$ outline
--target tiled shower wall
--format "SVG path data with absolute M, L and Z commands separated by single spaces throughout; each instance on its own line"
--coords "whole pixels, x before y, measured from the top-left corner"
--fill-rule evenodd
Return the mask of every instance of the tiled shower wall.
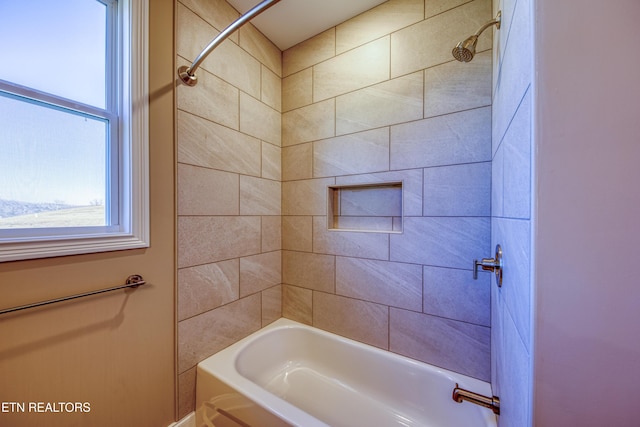
M 195 88 L 178 85 L 178 171 L 178 339 L 179 417 L 194 410 L 195 364 L 281 316 L 281 52 L 251 25 L 246 25 L 212 53 L 197 72 L 199 83 Z M 239 13 L 223 0 L 182 0 L 177 3 L 177 65 L 189 64 L 219 31 L 238 18 Z
M 282 315 L 398 353 L 486 380 L 490 379 L 490 274 L 481 272 L 479 281 L 472 281 L 472 259 L 490 256 L 491 112 L 491 39 L 483 35 L 474 62 L 463 65 L 452 60 L 451 48 L 492 17 L 490 0 L 392 0 L 282 53 L 249 24 L 216 49 L 198 71 L 199 84 L 194 88 L 178 86 L 178 353 L 180 417 L 193 410 L 196 363 Z M 398 182 L 403 182 L 403 233 L 327 231 L 327 186 Z M 177 4 L 177 65 L 188 64 L 217 33 L 239 15 L 223 0 L 180 0 Z M 389 201 L 374 194 L 362 208 L 384 205 Z
M 494 63 L 493 139 L 492 216 L 492 247 L 500 243 L 504 253 L 504 279 L 502 289 L 492 285 L 492 378 L 493 392 L 500 397 L 502 410 L 499 421 L 501 427 L 510 426 L 518 427 L 531 425 L 531 285 L 531 251 L 532 147 L 532 39 L 532 0 L 494 0 L 494 10 L 502 9 L 502 25 L 497 36 Z
M 385 349 L 485 380 L 490 380 L 490 274 L 481 272 L 479 281 L 472 280 L 472 259 L 490 256 L 491 114 L 492 57 L 490 32 L 481 37 L 476 58 L 468 65 L 454 61 L 450 52 L 457 42 L 469 36 L 492 17 L 491 0 L 391 0 L 375 8 L 283 52 L 282 109 L 282 230 L 283 316 Z M 403 182 L 403 233 L 329 231 L 327 225 L 327 186 Z M 370 206 L 396 202 L 373 195 L 364 204 Z

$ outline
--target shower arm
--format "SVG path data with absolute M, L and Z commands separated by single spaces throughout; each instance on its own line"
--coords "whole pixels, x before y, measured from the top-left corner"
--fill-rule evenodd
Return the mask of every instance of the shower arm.
M 178 69 L 178 76 L 183 83 L 189 86 L 195 86 L 197 83 L 197 77 L 195 73 L 197 69 L 208 55 L 220 44 L 236 30 L 255 17 L 281 0 L 264 0 L 236 20 L 215 37 L 203 50 L 196 58 L 190 67 L 182 65 Z
M 483 25 L 475 34 L 476 37 L 479 37 L 481 34 L 483 32 L 488 28 L 493 25 L 495 25 L 498 30 L 500 29 L 501 19 L 501 11 L 498 11 L 496 17 L 492 20 Z

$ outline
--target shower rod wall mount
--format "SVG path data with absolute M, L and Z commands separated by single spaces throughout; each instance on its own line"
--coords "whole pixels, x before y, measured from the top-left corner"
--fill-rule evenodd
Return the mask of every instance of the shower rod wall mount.
M 178 76 L 183 83 L 188 86 L 195 86 L 198 80 L 195 74 L 197 69 L 208 55 L 220 44 L 235 31 L 255 17 L 280 1 L 281 0 L 264 0 L 236 20 L 215 37 L 203 50 L 194 61 L 191 66 L 180 66 L 178 69 Z

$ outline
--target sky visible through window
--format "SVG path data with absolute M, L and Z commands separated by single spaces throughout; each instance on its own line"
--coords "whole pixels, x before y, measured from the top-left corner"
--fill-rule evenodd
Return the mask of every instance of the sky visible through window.
M 7 96 L 0 96 L 0 199 L 36 203 L 58 203 L 81 206 L 105 202 L 107 182 L 106 159 L 107 127 L 105 121 L 66 112 Z M 96 0 L 36 0 L 14 1 L 0 0 L 0 79 L 100 108 L 105 108 L 105 71 L 106 5 Z

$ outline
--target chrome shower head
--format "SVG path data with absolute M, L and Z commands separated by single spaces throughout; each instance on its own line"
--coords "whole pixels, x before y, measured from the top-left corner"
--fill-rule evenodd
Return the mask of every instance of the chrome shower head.
M 461 62 L 470 62 L 473 58 L 475 54 L 478 37 L 477 35 L 473 35 L 463 41 L 458 43 L 452 51 L 452 53 L 455 59 Z
M 463 41 L 458 43 L 452 51 L 452 54 L 457 61 L 464 62 L 470 62 L 473 58 L 475 54 L 478 38 L 482 32 L 491 26 L 495 24 L 497 29 L 500 29 L 501 11 L 498 11 L 496 18 L 482 26 L 476 33 Z

